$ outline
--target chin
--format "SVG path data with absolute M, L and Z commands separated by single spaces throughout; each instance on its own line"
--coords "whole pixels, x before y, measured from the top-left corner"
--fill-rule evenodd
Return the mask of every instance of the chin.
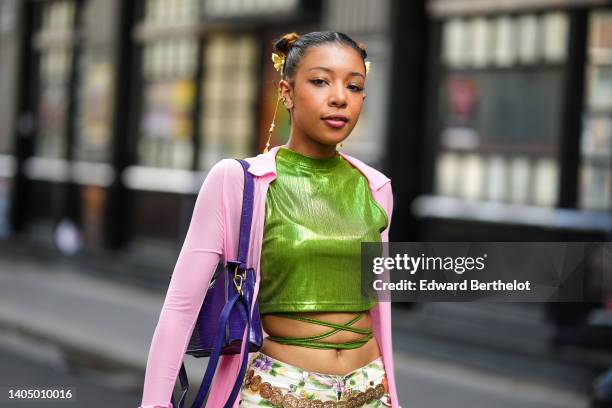
M 340 143 L 347 138 L 345 137 L 340 137 L 337 135 L 331 135 L 327 133 L 322 134 L 319 132 L 316 137 L 311 137 L 311 139 L 317 142 L 317 143 L 329 146 L 335 146 Z
M 325 140 L 321 140 L 320 143 L 322 143 L 326 145 L 333 146 L 335 147 L 337 144 L 341 143 L 346 140 L 346 137 L 342 138 L 334 137 L 330 137 Z
M 323 134 L 323 136 L 320 141 L 322 143 L 330 145 L 336 145 L 346 140 L 348 137 L 350 133 L 342 132 L 343 133 L 337 132 L 331 132 L 331 133 L 328 131 Z

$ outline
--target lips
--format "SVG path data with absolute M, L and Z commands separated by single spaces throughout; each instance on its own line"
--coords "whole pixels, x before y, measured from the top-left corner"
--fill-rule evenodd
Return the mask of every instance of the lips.
M 341 121 L 348 122 L 348 117 L 347 117 L 343 115 L 329 115 L 322 118 L 325 120 Z
M 331 127 L 335 129 L 337 129 L 341 128 L 348 122 L 348 118 L 346 116 L 342 115 L 330 115 L 322 118 L 322 119 L 326 123 Z

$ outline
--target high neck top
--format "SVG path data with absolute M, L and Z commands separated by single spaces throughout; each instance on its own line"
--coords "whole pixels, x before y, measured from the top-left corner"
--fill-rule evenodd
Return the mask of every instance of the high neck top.
M 308 156 L 283 146 L 282 146 L 277 150 L 276 161 L 278 166 L 280 160 L 281 167 L 284 164 L 290 164 L 313 169 L 327 170 L 332 169 L 344 160 L 336 150 L 334 156 L 327 158 L 319 158 Z
M 275 154 L 277 177 L 269 186 L 266 198 L 265 219 L 261 258 L 259 303 L 260 313 L 311 311 L 366 311 L 377 303 L 377 296 L 372 288 L 361 289 L 361 242 L 380 242 L 382 232 L 388 224 L 387 214 L 372 197 L 367 178 L 337 152 L 330 158 L 310 157 L 282 146 Z

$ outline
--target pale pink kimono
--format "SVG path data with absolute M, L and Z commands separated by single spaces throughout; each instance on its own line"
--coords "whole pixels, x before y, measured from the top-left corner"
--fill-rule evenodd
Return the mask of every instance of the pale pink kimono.
M 187 234 L 175 266 L 149 351 L 142 400 L 140 408 L 174 408 L 169 401 L 200 308 L 207 288 L 220 257 L 225 253 L 226 259 L 232 260 L 236 259 L 243 188 L 243 171 L 239 162 L 233 159 L 223 159 L 212 167 L 200 189 Z M 266 194 L 269 185 L 276 177 L 275 155 L 280 146 L 275 146 L 266 153 L 245 159 L 251 164 L 248 170 L 254 177 L 254 200 L 253 219 L 247 265 L 255 268 L 257 277 L 253 305 L 258 295 L 260 278 L 259 273 L 261 247 L 264 227 Z M 401 408 L 397 397 L 392 350 L 391 303 L 380 301 L 370 312 L 373 323 L 373 331 L 379 345 L 386 370 L 392 408 Z M 342 156 L 365 175 L 374 198 L 388 214 L 389 224 L 381 234 L 382 241 L 387 243 L 393 205 L 391 182 L 384 174 L 355 158 L 341 152 Z M 205 408 L 218 408 L 222 407 L 230 393 L 238 373 L 243 355 L 222 355 Z M 233 407 L 238 408 L 239 394 Z M 269 336 L 264 330 L 264 337 Z

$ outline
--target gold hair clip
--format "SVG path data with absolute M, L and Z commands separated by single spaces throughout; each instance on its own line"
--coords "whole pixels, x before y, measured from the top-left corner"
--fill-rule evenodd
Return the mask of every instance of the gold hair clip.
M 282 73 L 285 60 L 285 57 L 277 54 L 276 53 L 272 53 L 272 60 L 274 64 L 274 68 L 279 72 L 280 72 L 282 77 L 283 71 Z
M 366 75 L 367 75 L 370 68 L 370 61 L 365 61 L 365 65 Z

